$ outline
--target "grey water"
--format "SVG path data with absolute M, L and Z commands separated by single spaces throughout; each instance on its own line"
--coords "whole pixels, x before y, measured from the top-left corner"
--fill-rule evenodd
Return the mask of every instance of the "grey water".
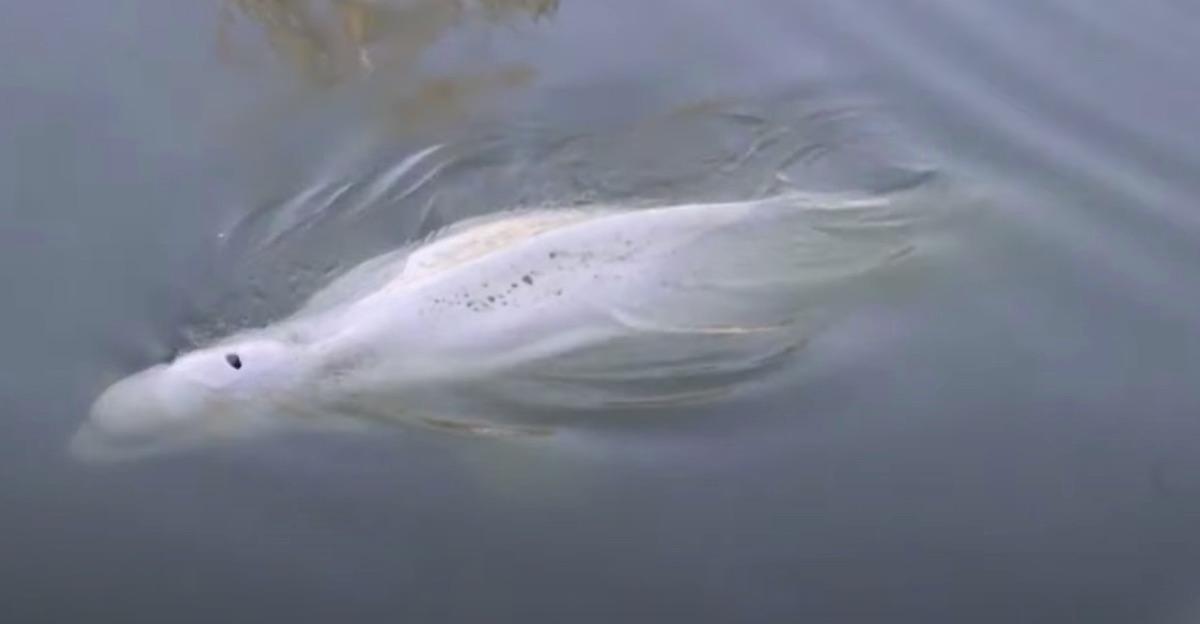
M 604 0 L 110 0 L 53 0 L 0 5 L 0 622 L 1055 622 L 1188 623 L 1200 620 L 1200 76 L 1200 7 L 1180 0 L 1099 3 L 1080 0 Z M 277 317 L 338 271 L 468 216 L 528 206 L 747 198 L 789 185 L 824 191 L 952 187 L 929 204 L 960 223 L 903 283 L 884 284 L 820 328 L 790 366 L 726 403 L 664 418 L 602 424 L 553 444 L 520 444 L 384 428 L 370 435 L 285 435 L 116 465 L 78 463 L 65 445 L 106 384 L 215 335 Z

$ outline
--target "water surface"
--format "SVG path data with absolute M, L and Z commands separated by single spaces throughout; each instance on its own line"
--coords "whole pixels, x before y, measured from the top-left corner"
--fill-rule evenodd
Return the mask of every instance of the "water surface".
M 1200 230 L 1200 78 L 1194 70 L 1200 12 L 1185 2 L 988 1 L 778 0 L 510 0 L 97 2 L 65 1 L 7 4 L 0 13 L 0 284 L 4 285 L 0 365 L 0 613 L 6 621 L 333 621 L 1190 622 L 1200 615 Z M 971 214 L 952 251 L 926 263 L 917 279 L 864 300 L 822 329 L 789 369 L 731 403 L 658 422 L 624 423 L 547 448 L 391 431 L 374 436 L 287 437 L 105 468 L 72 462 L 63 448 L 96 394 L 109 382 L 210 336 L 279 315 L 338 270 L 461 218 L 526 205 L 745 198 L 784 183 L 819 189 L 888 189 L 925 184 L 931 178 L 961 190 L 954 208 Z

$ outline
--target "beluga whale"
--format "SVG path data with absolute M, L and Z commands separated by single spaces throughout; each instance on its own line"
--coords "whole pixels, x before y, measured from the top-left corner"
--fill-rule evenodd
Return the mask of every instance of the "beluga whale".
M 654 409 L 715 401 L 789 358 L 810 336 L 817 311 L 882 268 L 895 264 L 915 251 L 922 196 L 911 190 L 880 194 L 786 192 L 751 200 L 627 207 L 602 205 L 509 211 L 461 221 L 415 243 L 364 261 L 319 290 L 292 314 L 266 326 L 242 330 L 119 380 L 99 394 L 70 446 L 76 457 L 94 459 L 137 457 L 212 441 L 248 437 L 289 428 L 327 428 L 396 423 L 461 434 L 498 437 L 548 435 L 572 423 L 624 409 Z

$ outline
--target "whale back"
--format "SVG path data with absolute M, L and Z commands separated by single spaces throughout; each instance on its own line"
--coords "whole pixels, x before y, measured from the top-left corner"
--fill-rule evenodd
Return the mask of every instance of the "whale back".
M 488 300 L 475 286 L 504 273 L 513 276 L 516 291 L 499 304 L 468 305 L 430 293 L 422 302 L 438 312 L 426 317 L 423 335 L 432 337 L 440 327 L 449 328 L 437 354 L 452 371 L 480 371 L 442 389 L 442 394 L 475 398 L 478 413 L 510 407 L 519 413 L 543 412 L 568 414 L 580 409 L 636 408 L 686 404 L 716 399 L 786 360 L 839 308 L 877 292 L 885 268 L 904 263 L 921 244 L 928 197 L 916 195 L 834 195 L 792 193 L 749 201 L 667 206 L 638 210 L 585 212 L 559 220 L 554 214 L 498 220 L 474 227 L 464 224 L 450 236 L 409 256 L 409 269 L 418 253 L 429 253 L 415 276 L 429 276 L 499 252 L 470 271 L 448 275 L 445 292 L 466 288 L 468 301 Z M 535 277 L 520 285 L 521 274 Z
M 315 293 L 292 315 L 293 319 L 315 316 L 360 299 L 389 285 L 404 285 L 428 278 L 507 247 L 516 245 L 540 234 L 603 215 L 607 211 L 597 210 L 545 210 L 507 211 L 456 222 L 404 247 L 371 258 L 343 273 Z
M 541 210 L 537 211 L 508 212 L 471 219 L 457 223 L 441 230 L 411 254 L 401 276 L 404 282 L 420 280 L 457 267 L 489 254 L 524 242 L 541 234 L 603 216 L 607 212 L 600 210 Z

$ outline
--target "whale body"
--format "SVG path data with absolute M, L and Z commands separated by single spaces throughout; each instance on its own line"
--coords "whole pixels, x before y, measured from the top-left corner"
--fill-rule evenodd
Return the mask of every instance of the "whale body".
M 248 436 L 285 427 L 334 427 L 350 423 L 397 422 L 486 435 L 547 432 L 574 418 L 621 408 L 649 408 L 714 400 L 794 352 L 807 336 L 812 311 L 857 277 L 895 262 L 913 249 L 917 202 L 895 195 L 851 196 L 792 193 L 748 201 L 635 208 L 593 207 L 502 213 L 456 223 L 425 241 L 369 259 L 317 292 L 295 314 L 267 326 L 243 331 L 127 377 L 106 389 L 95 401 L 71 448 L 80 457 L 128 457 L 219 439 Z

